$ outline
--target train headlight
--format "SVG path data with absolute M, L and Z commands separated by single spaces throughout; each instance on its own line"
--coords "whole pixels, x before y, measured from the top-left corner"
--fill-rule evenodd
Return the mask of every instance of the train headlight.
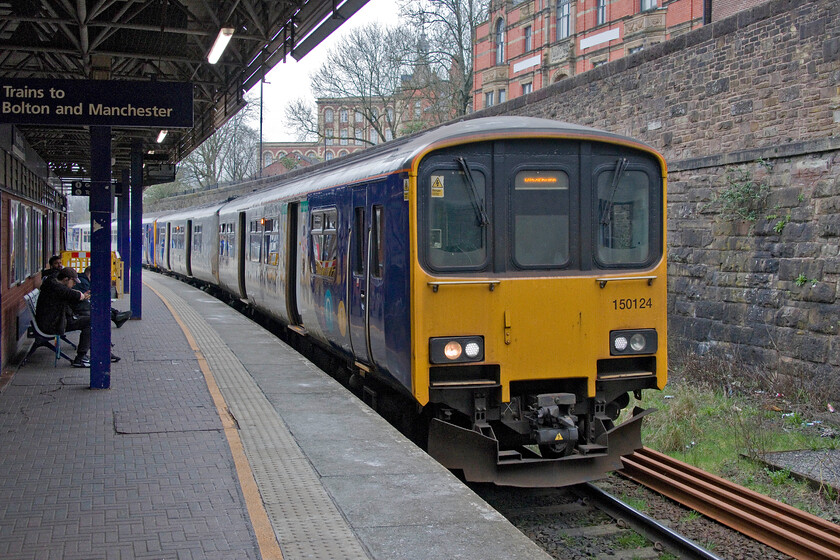
M 610 336 L 610 355 L 654 354 L 658 348 L 658 337 L 655 329 L 638 329 L 634 330 L 611 331 Z
M 478 362 L 484 360 L 484 342 L 483 337 L 477 336 L 447 337 L 431 338 L 429 341 L 429 348 L 430 362 L 434 364 L 443 364 L 473 362 Z

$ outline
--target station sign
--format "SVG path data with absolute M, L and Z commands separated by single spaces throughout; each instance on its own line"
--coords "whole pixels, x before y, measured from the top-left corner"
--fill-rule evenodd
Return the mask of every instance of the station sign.
M 193 126 L 193 85 L 188 82 L 168 82 L 101 80 L 57 80 L 33 78 L 2 78 L 0 82 L 0 123 L 64 126 L 112 126 L 162 128 L 189 128 Z

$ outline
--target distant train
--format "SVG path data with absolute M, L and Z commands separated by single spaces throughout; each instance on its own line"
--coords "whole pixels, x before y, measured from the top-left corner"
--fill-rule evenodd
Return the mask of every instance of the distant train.
M 89 222 L 85 223 L 74 224 L 68 226 L 66 243 L 65 244 L 67 250 L 72 251 L 91 251 L 91 227 Z M 117 221 L 113 220 L 111 226 L 111 251 L 117 251 L 118 238 Z
M 449 468 L 462 470 L 466 479 L 518 486 L 565 485 L 590 480 L 621 466 L 619 457 L 641 446 L 641 418 L 647 413 L 637 408 L 616 426 L 621 411 L 645 389 L 663 389 L 667 374 L 665 211 L 666 165 L 652 148 L 624 136 L 554 121 L 519 117 L 492 117 L 450 124 L 281 177 L 266 190 L 225 203 L 144 219 L 145 264 L 217 286 L 328 350 L 366 383 L 384 383 L 400 395 L 399 406 L 423 411 L 416 418 L 427 425 L 429 453 Z

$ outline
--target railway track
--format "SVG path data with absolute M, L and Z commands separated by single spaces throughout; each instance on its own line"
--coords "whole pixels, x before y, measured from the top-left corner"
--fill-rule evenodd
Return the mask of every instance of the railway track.
M 644 448 L 622 459 L 624 465 L 621 474 L 756 540 L 798 559 L 817 560 L 827 559 L 840 560 L 840 526 L 762 495 L 647 448 Z

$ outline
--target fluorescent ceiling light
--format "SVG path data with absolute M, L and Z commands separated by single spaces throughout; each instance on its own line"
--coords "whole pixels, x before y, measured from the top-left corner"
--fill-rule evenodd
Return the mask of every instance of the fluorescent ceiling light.
M 168 130 L 161 130 L 158 135 L 157 138 L 157 143 L 162 143 L 167 135 L 168 134 Z
M 226 27 L 220 29 L 219 33 L 208 55 L 207 59 L 210 64 L 216 64 L 226 48 L 231 39 L 234 32 L 234 28 Z

